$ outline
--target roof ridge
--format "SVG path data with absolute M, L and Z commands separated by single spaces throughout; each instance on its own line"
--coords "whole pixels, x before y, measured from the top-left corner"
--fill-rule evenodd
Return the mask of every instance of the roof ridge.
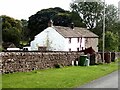
M 54 29 L 60 34 L 64 37 L 74 37 L 72 38 L 79 37 L 93 37 L 97 38 L 100 37 L 86 28 L 78 27 L 74 27 L 74 30 L 69 27 L 61 26 L 53 26 Z

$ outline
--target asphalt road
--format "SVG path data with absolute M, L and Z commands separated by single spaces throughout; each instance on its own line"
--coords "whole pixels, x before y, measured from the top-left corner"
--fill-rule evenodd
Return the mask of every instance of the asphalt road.
M 118 88 L 118 78 L 119 78 L 120 81 L 120 77 L 118 77 L 118 73 L 118 71 L 116 71 L 112 73 L 103 77 L 96 80 L 92 81 L 89 83 L 80 87 L 77 88 Z

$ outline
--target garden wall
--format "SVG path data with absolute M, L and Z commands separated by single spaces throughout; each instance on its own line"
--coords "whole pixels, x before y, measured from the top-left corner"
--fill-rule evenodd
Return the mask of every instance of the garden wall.
M 68 66 L 72 65 L 72 61 L 78 60 L 80 56 L 81 55 L 85 54 L 81 52 L 1 52 L 0 55 L 0 70 L 2 73 L 6 73 L 21 72 L 26 72 L 34 70 L 42 69 L 53 68 L 55 67 L 55 65 Z M 96 53 L 96 54 L 91 56 L 90 59 L 90 64 L 93 65 L 96 63 L 100 63 L 102 60 L 102 56 L 101 58 L 102 53 L 100 54 L 101 53 Z M 108 55 L 106 59 L 106 63 L 111 63 L 109 62 L 114 61 L 114 57 L 115 58 L 120 58 L 120 52 L 116 52 L 115 55 L 115 57 L 113 55 L 113 58 Z
M 52 68 L 55 67 L 56 64 L 60 64 L 62 66 L 67 66 L 71 65 L 72 61 L 74 61 L 78 59 L 82 53 L 80 52 L 3 52 L 1 53 L 2 59 L 2 69 L 1 67 L 2 73 L 7 73 L 20 72 L 24 72 L 40 69 Z

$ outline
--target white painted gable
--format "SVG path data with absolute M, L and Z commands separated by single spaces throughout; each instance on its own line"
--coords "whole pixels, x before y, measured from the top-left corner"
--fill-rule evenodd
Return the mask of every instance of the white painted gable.
M 66 45 L 65 38 L 61 35 L 52 27 L 49 27 L 47 28 L 43 31 L 37 35 L 36 35 L 34 40 L 32 41 L 31 42 L 31 49 L 34 50 L 38 50 L 38 47 L 44 46 L 47 47 L 47 50 L 58 51 L 64 51 L 65 43 Z

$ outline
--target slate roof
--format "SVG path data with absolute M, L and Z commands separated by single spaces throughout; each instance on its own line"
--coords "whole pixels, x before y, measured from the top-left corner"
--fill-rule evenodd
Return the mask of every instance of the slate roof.
M 52 27 L 60 34 L 64 37 L 67 38 L 69 37 L 74 38 L 79 37 L 83 37 L 90 38 L 88 37 L 98 38 L 99 36 L 88 30 L 86 28 L 74 27 L 74 31 L 72 28 L 69 27 L 57 26 Z

